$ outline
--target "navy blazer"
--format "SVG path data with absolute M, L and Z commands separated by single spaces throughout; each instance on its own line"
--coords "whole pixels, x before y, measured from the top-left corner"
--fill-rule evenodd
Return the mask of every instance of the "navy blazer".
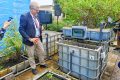
M 32 45 L 35 45 L 33 44 L 34 43 L 29 41 L 29 38 L 35 38 L 36 30 L 35 29 L 34 23 L 31 15 L 30 12 L 27 13 L 20 16 L 20 26 L 19 26 L 19 31 L 22 36 L 23 39 L 23 42 L 25 45 L 32 46 Z M 42 40 L 42 27 L 40 26 L 40 29 L 39 30 L 40 30 L 40 34 L 41 35 L 40 38 Z M 38 19 L 39 20 L 39 19 Z M 40 25 L 41 25 L 41 24 Z

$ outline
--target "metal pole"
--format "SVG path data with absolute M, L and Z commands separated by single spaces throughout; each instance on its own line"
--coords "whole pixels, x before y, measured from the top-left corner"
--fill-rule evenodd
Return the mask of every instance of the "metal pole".
M 46 31 L 47 29 L 47 23 L 46 25 Z
M 57 29 L 58 27 L 58 22 L 59 16 L 57 16 Z

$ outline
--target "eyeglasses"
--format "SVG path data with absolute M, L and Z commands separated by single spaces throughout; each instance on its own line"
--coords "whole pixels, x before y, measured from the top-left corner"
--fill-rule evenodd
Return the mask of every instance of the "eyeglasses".
M 39 9 L 35 9 L 33 10 L 39 11 Z
M 39 7 L 34 7 L 31 9 L 38 11 L 39 11 Z

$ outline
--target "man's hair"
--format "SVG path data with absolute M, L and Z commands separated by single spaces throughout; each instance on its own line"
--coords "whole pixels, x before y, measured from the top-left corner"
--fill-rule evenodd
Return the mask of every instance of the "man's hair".
M 30 9 L 34 9 L 39 8 L 39 4 L 36 2 L 31 2 L 29 7 Z

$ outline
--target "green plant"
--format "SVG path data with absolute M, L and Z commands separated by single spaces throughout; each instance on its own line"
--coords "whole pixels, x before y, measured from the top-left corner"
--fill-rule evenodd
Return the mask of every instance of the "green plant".
M 53 22 L 53 23 L 48 25 L 47 28 L 48 30 L 55 31 L 60 31 L 65 25 L 66 24 L 62 21 L 60 21 L 60 23 L 59 21 L 57 25 L 57 22 Z M 44 24 L 44 26 L 45 26 L 45 25 Z
M 52 79 L 53 75 L 52 73 L 49 73 L 46 75 L 48 79 Z
M 2 67 L 4 66 L 0 65 L 0 71 L 4 68 Z
M 119 6 L 120 0 L 73 0 L 75 1 L 71 0 L 57 0 L 57 4 L 58 3 L 61 5 L 63 13 L 66 15 L 66 19 L 69 20 L 71 20 L 75 22 L 73 23 L 78 23 L 84 21 L 86 22 L 84 23 L 86 23 L 88 27 L 94 27 L 98 25 L 99 23 L 100 25 L 101 20 L 103 20 L 107 21 L 108 16 L 112 17 L 115 20 L 117 20 L 119 15 L 120 15 L 120 4 Z
M 21 51 L 22 43 L 22 41 L 19 33 L 18 30 L 17 22 L 15 21 L 13 21 L 11 25 L 7 31 L 4 38 L 3 39 L 3 44 L 1 44 L 1 46 L 5 46 L 4 49 L 3 48 L 0 52 L 0 54 L 4 56 L 3 62 L 4 60 L 15 59 L 19 59 Z

